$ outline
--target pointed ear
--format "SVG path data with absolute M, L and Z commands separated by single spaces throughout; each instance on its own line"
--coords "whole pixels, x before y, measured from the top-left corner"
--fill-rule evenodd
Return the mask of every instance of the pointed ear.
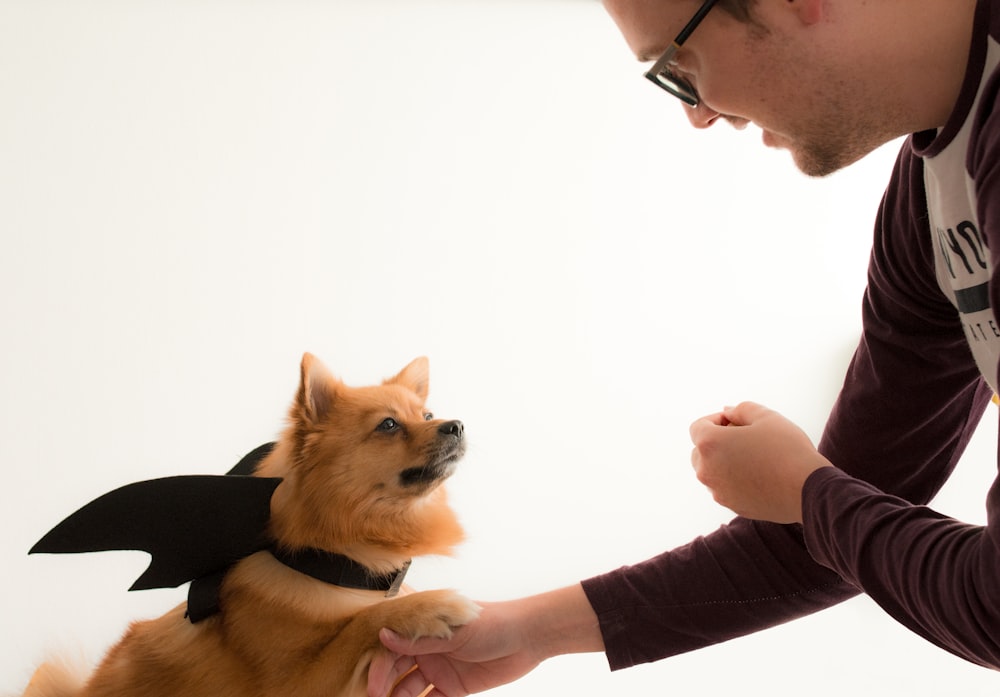
M 419 357 L 414 360 L 405 367 L 399 374 L 394 377 L 383 381 L 387 384 L 398 384 L 411 390 L 419 396 L 422 400 L 426 400 L 429 390 L 429 360 L 425 357 Z
M 303 417 L 311 423 L 321 422 L 329 413 L 334 403 L 337 389 L 340 382 L 333 376 L 322 362 L 310 353 L 305 353 L 302 358 L 300 384 L 296 399 L 296 403 Z

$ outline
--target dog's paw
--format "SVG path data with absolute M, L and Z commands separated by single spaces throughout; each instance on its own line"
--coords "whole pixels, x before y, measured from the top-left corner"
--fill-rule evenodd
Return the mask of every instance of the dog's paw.
M 420 592 L 400 599 L 394 615 L 387 625 L 397 633 L 412 640 L 424 637 L 451 638 L 453 629 L 474 620 L 480 614 L 480 607 L 470 600 L 454 591 L 442 590 Z

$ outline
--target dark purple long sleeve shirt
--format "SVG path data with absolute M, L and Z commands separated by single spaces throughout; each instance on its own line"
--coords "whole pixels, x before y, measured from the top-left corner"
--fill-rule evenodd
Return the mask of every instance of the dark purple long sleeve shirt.
M 1000 0 L 979 0 L 966 77 L 954 112 L 943 130 L 913 134 L 902 147 L 877 218 L 863 311 L 863 335 L 818 448 L 836 467 L 817 470 L 803 487 L 803 526 L 786 526 L 741 519 L 656 558 L 583 581 L 584 590 L 598 615 L 611 667 L 616 669 L 681 653 L 770 627 L 832 605 L 863 591 L 895 618 L 930 641 L 970 661 L 1000 670 L 1000 477 L 987 495 L 987 526 L 967 525 L 925 507 L 950 475 L 997 388 L 1000 347 L 1000 143 Z

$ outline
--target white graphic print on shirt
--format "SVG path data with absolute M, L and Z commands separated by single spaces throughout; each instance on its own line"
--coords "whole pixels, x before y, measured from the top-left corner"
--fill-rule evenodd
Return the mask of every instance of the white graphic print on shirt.
M 972 119 L 979 102 L 979 95 L 960 132 L 944 150 L 933 158 L 924 158 L 924 174 L 927 197 L 930 229 L 937 249 L 936 272 L 939 285 L 955 306 L 960 314 L 969 344 L 980 371 L 994 391 L 998 392 L 997 366 L 1000 355 L 1000 328 L 990 305 L 988 283 L 991 273 L 990 256 L 978 222 L 974 184 L 968 174 L 966 166 Z M 984 75 L 990 75 L 1000 59 L 1000 47 L 991 40 Z

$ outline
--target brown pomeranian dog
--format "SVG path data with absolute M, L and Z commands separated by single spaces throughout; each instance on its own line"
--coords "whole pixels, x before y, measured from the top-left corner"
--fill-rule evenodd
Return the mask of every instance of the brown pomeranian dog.
M 301 364 L 301 382 L 289 413 L 289 425 L 275 446 L 257 466 L 254 475 L 283 478 L 273 493 L 267 532 L 274 546 L 239 560 L 224 576 L 218 591 L 219 611 L 196 624 L 188 620 L 184 604 L 154 620 L 134 623 L 89 679 L 77 681 L 56 665 L 46 663 L 37 670 L 24 695 L 30 697 L 266 697 L 284 695 L 299 697 L 360 697 L 366 693 L 367 669 L 379 645 L 378 630 L 386 626 L 407 637 L 444 636 L 477 616 L 478 606 L 453 591 L 409 592 L 387 599 L 385 590 L 368 590 L 339 586 L 292 568 L 278 559 L 304 549 L 345 556 L 374 576 L 392 575 L 418 555 L 449 554 L 464 535 L 441 485 L 466 450 L 462 422 L 434 419 L 424 406 L 428 390 L 428 359 L 419 357 L 382 385 L 352 388 L 333 377 L 315 357 L 306 353 Z

